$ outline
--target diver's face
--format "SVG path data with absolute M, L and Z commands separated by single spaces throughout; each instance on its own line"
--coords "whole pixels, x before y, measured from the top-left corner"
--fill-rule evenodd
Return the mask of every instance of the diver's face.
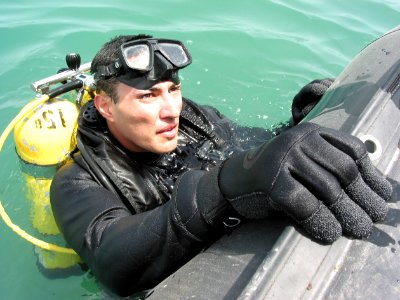
M 180 84 L 176 84 L 171 81 L 166 81 L 153 85 L 149 90 L 139 90 L 122 83 L 118 83 L 117 92 L 119 97 L 115 104 L 110 97 L 103 93 L 96 95 L 95 102 L 96 107 L 106 120 L 110 131 L 113 135 L 124 147 L 133 152 L 142 152 L 165 153 L 171 152 L 177 147 L 178 135 L 179 117 L 182 107 L 182 97 L 180 88 Z

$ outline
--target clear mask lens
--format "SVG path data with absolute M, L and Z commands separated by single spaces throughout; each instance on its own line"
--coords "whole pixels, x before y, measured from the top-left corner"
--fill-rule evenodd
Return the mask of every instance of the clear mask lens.
M 123 49 L 123 54 L 126 63 L 130 68 L 138 70 L 147 71 L 151 69 L 150 49 L 148 45 L 144 44 L 140 44 L 138 45 L 134 45 Z
M 189 60 L 188 56 L 187 55 L 181 45 L 172 43 L 164 42 L 159 42 L 158 45 L 160 52 L 171 62 L 177 67 L 181 67 L 187 64 Z

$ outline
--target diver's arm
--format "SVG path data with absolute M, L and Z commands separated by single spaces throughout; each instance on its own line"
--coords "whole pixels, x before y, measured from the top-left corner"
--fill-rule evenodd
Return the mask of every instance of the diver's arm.
M 89 174 L 76 164 L 72 164 L 64 167 L 59 171 L 53 181 L 51 189 L 51 200 L 54 215 L 58 225 L 70 246 L 77 251 L 81 257 L 89 266 L 98 279 L 109 288 L 120 295 L 128 295 L 134 292 L 152 287 L 190 259 L 197 253 L 212 239 L 213 233 L 219 235 L 218 230 L 211 230 L 212 226 L 208 225 L 200 216 L 194 196 L 194 190 L 200 177 L 204 172 L 195 172 L 186 175 L 184 184 L 177 183 L 175 192 L 169 202 L 150 211 L 133 215 L 129 211 L 115 195 L 101 186 L 91 178 Z M 228 204 L 223 200 L 223 206 Z
M 390 199 L 392 192 L 391 184 L 373 165 L 369 157 L 365 146 L 359 139 L 346 133 L 309 123 L 301 123 L 255 149 L 235 154 L 218 167 L 205 174 L 198 183 L 197 197 L 201 213 L 207 221 L 211 215 L 210 224 L 215 220 L 213 211 L 209 212 L 210 204 L 207 208 L 202 205 L 211 199 L 210 194 L 225 198 L 241 216 L 251 219 L 265 218 L 274 215 L 278 211 L 286 213 L 313 237 L 324 242 L 331 243 L 343 234 L 356 238 L 366 238 L 372 231 L 373 223 L 381 221 L 385 218 L 388 208 L 386 201 Z

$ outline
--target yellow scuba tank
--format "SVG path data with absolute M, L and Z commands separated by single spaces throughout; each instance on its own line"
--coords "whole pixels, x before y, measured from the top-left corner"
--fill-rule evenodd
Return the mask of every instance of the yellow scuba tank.
M 34 110 L 18 123 L 14 128 L 14 139 L 17 153 L 21 161 L 21 168 L 26 184 L 26 196 L 31 205 L 31 217 L 33 227 L 42 234 L 47 235 L 56 235 L 60 234 L 54 219 L 50 205 L 49 191 L 51 182 L 57 167 L 64 163 L 77 144 L 74 140 L 78 111 L 76 105 L 66 100 L 52 99 Z M 38 254 L 40 263 L 47 269 L 62 268 L 67 268 L 73 266 L 79 261 L 79 257 L 75 254 L 58 253 L 52 252 L 38 248 L 35 252 Z
M 79 110 L 81 105 L 93 98 L 93 77 L 84 74 L 90 67 L 90 62 L 80 67 L 80 56 L 76 54 L 67 55 L 68 69 L 61 73 L 33 83 L 31 88 L 42 94 L 27 105 L 9 125 L 1 137 L 0 150 L 13 126 L 14 130 L 14 139 L 17 153 L 21 162 L 21 170 L 25 179 L 26 196 L 29 201 L 33 228 L 42 234 L 50 237 L 61 236 L 55 222 L 50 205 L 49 191 L 52 179 L 58 167 L 66 162 L 70 154 L 76 147 L 75 135 Z M 35 251 L 42 266 L 47 269 L 63 269 L 71 267 L 80 262 L 79 256 L 71 249 L 46 242 L 30 235 L 11 221 L 2 205 L 0 205 L 0 214 L 7 225 L 19 235 L 35 245 Z M 74 89 L 78 91 L 76 104 L 64 99 L 55 98 Z M 63 84 L 50 91 L 49 86 L 58 83 Z

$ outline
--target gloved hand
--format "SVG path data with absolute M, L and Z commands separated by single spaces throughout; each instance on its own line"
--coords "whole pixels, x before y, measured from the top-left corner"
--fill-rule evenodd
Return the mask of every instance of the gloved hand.
M 299 123 L 312 109 L 316 105 L 333 82 L 335 78 L 327 78 L 325 79 L 317 79 L 312 81 L 303 87 L 296 95 L 293 99 L 292 104 L 292 114 L 293 124 L 295 125 Z
M 386 200 L 390 199 L 392 191 L 391 185 L 375 168 L 369 158 L 364 145 L 360 140 L 348 134 L 335 130 L 321 127 L 312 123 L 303 123 L 285 132 L 255 149 L 237 154 L 223 163 L 218 175 L 218 187 L 222 195 L 240 215 L 250 219 L 266 218 L 277 210 L 282 211 L 291 217 L 315 238 L 327 242 L 332 242 L 344 233 L 355 238 L 362 238 L 368 236 L 372 229 L 373 222 L 384 220 L 387 212 Z M 212 184 L 201 183 L 202 189 L 213 189 Z

